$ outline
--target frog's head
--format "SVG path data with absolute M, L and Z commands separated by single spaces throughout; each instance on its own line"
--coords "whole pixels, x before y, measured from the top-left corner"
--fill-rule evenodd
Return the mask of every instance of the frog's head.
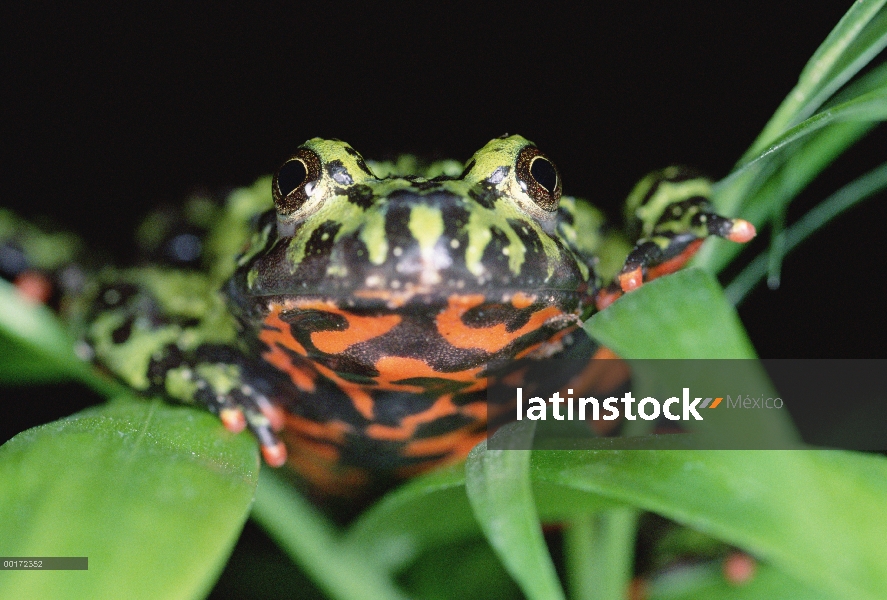
M 358 152 L 342 141 L 311 139 L 280 167 L 272 180 L 277 225 L 269 227 L 267 241 L 241 265 L 242 284 L 250 296 L 299 296 L 400 298 L 423 296 L 441 297 L 457 292 L 509 296 L 519 291 L 573 295 L 575 304 L 584 295 L 590 268 L 588 261 L 578 257 L 557 235 L 562 181 L 555 165 L 529 141 L 517 135 L 495 139 L 476 152 L 460 171 L 429 177 L 435 173 L 399 174 L 377 177 Z

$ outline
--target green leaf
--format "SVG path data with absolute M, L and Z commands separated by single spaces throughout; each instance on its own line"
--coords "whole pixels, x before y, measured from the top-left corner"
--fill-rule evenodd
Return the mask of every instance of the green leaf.
M 398 578 L 418 598 L 425 600 L 451 600 L 455 599 L 514 600 L 521 597 L 520 590 L 504 569 L 500 561 L 483 538 L 479 538 L 461 543 L 436 547 L 423 554 L 420 559 Z
M 783 234 L 784 251 L 785 255 L 833 219 L 862 201 L 887 188 L 887 162 L 863 175 L 840 189 L 807 213 Z M 763 253 L 749 264 L 730 284 L 725 291 L 728 300 L 735 305 L 740 303 L 744 298 L 767 273 L 769 257 Z
M 0 383 L 21 383 L 57 381 L 75 379 L 106 395 L 122 393 L 122 387 L 95 374 L 89 364 L 77 358 L 73 351 L 74 343 L 55 315 L 45 306 L 28 301 L 9 283 L 0 278 L 0 347 L 4 352 L 4 359 L 0 364 Z
M 801 143 L 791 148 L 789 155 L 784 157 L 779 153 L 769 154 L 772 165 L 763 160 L 737 178 L 728 178 L 715 185 L 714 192 L 714 202 L 724 214 L 739 215 L 753 222 L 760 228 L 776 215 L 783 213 L 790 202 L 834 160 L 871 130 L 875 123 L 870 121 L 848 121 L 835 123 L 810 135 Z M 711 272 L 718 272 L 745 248 L 741 244 L 705 244 L 690 263 Z
M 725 579 L 721 565 L 710 563 L 693 566 L 676 566 L 674 570 L 656 578 L 648 587 L 649 591 L 648 600 L 757 600 L 761 599 L 824 600 L 833 599 L 832 595 L 805 587 L 779 570 L 765 564 L 757 564 L 751 580 L 740 584 L 729 582 Z
M 742 159 L 746 160 L 762 151 L 792 125 L 809 116 L 837 90 L 875 57 L 887 44 L 887 15 L 882 10 L 886 0 L 858 0 L 846 13 L 810 59 L 799 77 L 798 83 L 779 107 Z
M 630 509 L 620 508 L 595 515 L 587 514 L 574 519 L 567 525 L 564 536 L 566 565 L 571 598 L 578 600 L 622 600 L 633 572 L 635 549 L 635 535 L 638 512 Z
M 755 358 L 755 352 L 734 309 L 726 300 L 720 286 L 712 276 L 700 270 L 688 269 L 644 284 L 640 289 L 625 295 L 607 309 L 596 314 L 586 323 L 585 328 L 590 335 L 623 358 L 656 359 L 699 358 Z
M 388 494 L 358 518 L 347 531 L 345 541 L 355 552 L 372 556 L 377 565 L 392 573 L 402 570 L 429 549 L 483 536 L 473 515 L 465 490 L 465 465 L 460 463 L 416 478 Z
M 20 571 L 0 571 L 0 588 L 22 598 L 199 598 L 206 594 L 221 570 L 246 518 L 258 478 L 258 451 L 249 435 L 233 436 L 225 431 L 214 416 L 189 408 L 129 399 L 122 400 L 23 432 L 0 447 L 0 556 L 87 556 L 89 571 L 47 571 L 39 574 Z
M 771 155 L 780 151 L 827 126 L 840 121 L 882 121 L 887 119 L 887 88 L 870 91 L 840 104 L 827 108 L 786 131 L 777 137 L 764 149 L 758 154 L 749 160 L 741 162 L 731 173 L 731 177 L 736 177 Z
M 810 105 L 810 98 L 794 89 L 753 146 L 729 175 L 714 186 L 714 204 L 722 214 L 741 216 L 761 227 L 785 211 L 789 203 L 822 171 L 884 118 L 885 104 L 887 100 L 887 63 L 881 63 L 829 99 L 837 87 L 829 83 L 819 90 L 829 90 Z M 865 32 L 847 51 L 854 68 L 841 70 L 840 80 L 842 84 L 868 61 L 873 57 L 871 44 L 857 56 L 856 49 L 873 35 L 879 39 L 882 46 L 887 40 L 887 11 L 882 11 L 865 27 Z M 716 273 L 742 250 L 742 246 L 722 244 L 704 246 L 691 263 Z M 824 107 L 819 113 L 798 124 L 799 120 L 810 115 L 811 110 L 801 108 L 804 103 L 815 108 Z M 857 11 L 860 7 L 871 6 L 872 2 L 859 2 L 850 12 Z
M 390 599 L 395 600 L 408 598 L 392 581 L 385 569 L 376 564 L 370 556 L 346 545 L 334 525 L 327 520 L 286 482 L 267 470 L 263 470 L 252 516 L 294 561 L 304 569 L 316 584 L 327 592 L 331 597 L 342 600 L 371 600 Z
M 531 451 L 518 449 L 488 450 L 485 442 L 472 449 L 466 464 L 466 480 L 468 496 L 477 519 L 487 538 L 507 569 L 529 599 L 534 600 L 565 598 L 545 543 L 536 510 L 529 478 L 529 466 Z M 495 435 L 505 439 L 503 447 L 508 447 L 511 440 L 516 448 L 529 447 L 528 438 L 532 438 L 533 428 L 530 423 L 511 423 L 499 430 Z
M 54 368 L 54 364 L 38 353 L 23 348 L 20 343 L 0 332 L 0 355 L 3 359 L 0 363 L 0 385 L 22 385 L 60 382 L 70 380 L 69 372 Z
M 559 452 L 543 451 L 533 453 L 532 472 L 535 478 L 614 499 L 639 509 L 651 511 L 739 547 L 775 567 L 808 589 L 824 591 L 827 597 L 854 599 L 882 598 L 887 585 L 887 543 L 887 513 L 882 509 L 887 495 L 887 461 L 883 457 L 836 451 L 777 451 L 764 453 L 753 451 L 661 451 Z
M 440 547 L 482 538 L 483 532 L 473 515 L 465 487 L 465 465 L 460 463 L 427 474 L 412 480 L 388 494 L 359 517 L 346 532 L 345 542 L 357 552 L 372 556 L 374 561 L 389 572 L 399 572 L 415 562 L 422 555 Z M 547 522 L 563 521 L 577 515 L 613 507 L 613 503 L 601 498 L 592 498 L 569 488 L 539 481 L 533 485 L 533 494 L 540 507 L 540 517 Z
M 15 351 L 27 352 L 27 358 L 39 362 L 40 369 L 60 378 L 67 377 L 83 368 L 83 363 L 75 358 L 72 351 L 73 344 L 70 339 L 53 314 L 44 306 L 25 299 L 10 283 L 0 279 L 0 341 L 8 349 L 0 371 L 4 381 L 23 382 L 27 380 L 23 377 L 17 381 L 12 363 L 17 362 Z
M 624 296 L 605 310 L 595 315 L 585 326 L 589 334 L 622 357 L 629 360 L 633 370 L 634 388 L 637 397 L 656 396 L 656 389 L 682 389 L 690 379 L 702 386 L 706 395 L 725 395 L 734 389 L 753 389 L 772 398 L 778 396 L 761 365 L 755 360 L 755 354 L 736 312 L 713 277 L 701 270 L 690 269 L 657 279 Z M 697 448 L 793 448 L 800 440 L 787 414 L 757 411 L 713 411 L 704 421 L 685 425 L 697 438 Z M 695 360 L 670 361 L 666 363 L 634 359 L 745 359 L 731 361 L 728 369 L 712 369 L 709 381 L 697 375 L 699 365 Z

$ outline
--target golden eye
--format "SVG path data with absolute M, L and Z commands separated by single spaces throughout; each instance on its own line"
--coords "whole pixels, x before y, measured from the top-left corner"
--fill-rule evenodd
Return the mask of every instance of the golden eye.
M 518 180 L 526 190 L 527 194 L 534 200 L 539 207 L 548 212 L 553 212 L 557 210 L 558 204 L 562 189 L 559 173 L 555 165 L 537 148 L 533 146 L 527 146 L 520 152 L 516 164 L 516 175 Z
M 284 215 L 290 215 L 299 210 L 304 204 L 313 191 L 321 175 L 321 163 L 319 157 L 311 150 L 301 148 L 281 166 L 274 177 L 272 186 L 274 202 L 278 213 Z

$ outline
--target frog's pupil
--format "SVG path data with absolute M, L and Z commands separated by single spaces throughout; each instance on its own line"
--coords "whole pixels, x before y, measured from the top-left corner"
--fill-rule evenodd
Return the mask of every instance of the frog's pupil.
M 551 162 L 542 157 L 537 157 L 533 159 L 530 168 L 530 172 L 532 176 L 538 184 L 545 188 L 548 192 L 552 192 L 557 187 L 557 173 Z
M 307 177 L 307 170 L 304 164 L 301 160 L 292 160 L 282 166 L 278 174 L 278 188 L 282 196 L 286 196 L 304 183 Z

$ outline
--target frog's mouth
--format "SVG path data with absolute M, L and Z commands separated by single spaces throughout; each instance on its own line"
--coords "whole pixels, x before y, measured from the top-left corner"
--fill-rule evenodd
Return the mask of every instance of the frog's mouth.
M 494 209 L 466 196 L 435 189 L 429 192 L 400 191 L 389 194 L 362 212 L 352 208 L 334 215 L 321 212 L 298 224 L 285 234 L 268 240 L 268 245 L 248 266 L 244 292 L 252 296 L 317 294 L 338 297 L 375 294 L 390 298 L 417 295 L 444 296 L 456 293 L 511 294 L 521 291 L 556 291 L 581 293 L 590 277 L 590 269 L 547 227 L 506 203 Z
M 528 245 L 519 262 L 512 260 L 507 243 L 494 239 L 475 257 L 457 238 L 441 238 L 436 244 L 426 247 L 404 240 L 391 241 L 382 261 L 370 255 L 364 242 L 356 235 L 345 236 L 330 245 L 300 249 L 298 261 L 293 261 L 294 247 L 286 239 L 280 240 L 253 263 L 249 270 L 240 272 L 242 292 L 249 296 L 322 296 L 334 298 L 381 298 L 391 302 L 404 302 L 416 297 L 443 297 L 455 294 L 482 294 L 486 296 L 508 297 L 523 292 L 561 294 L 582 296 L 588 293 L 589 273 L 578 262 L 573 254 L 558 244 L 554 250 L 542 248 L 540 244 Z

